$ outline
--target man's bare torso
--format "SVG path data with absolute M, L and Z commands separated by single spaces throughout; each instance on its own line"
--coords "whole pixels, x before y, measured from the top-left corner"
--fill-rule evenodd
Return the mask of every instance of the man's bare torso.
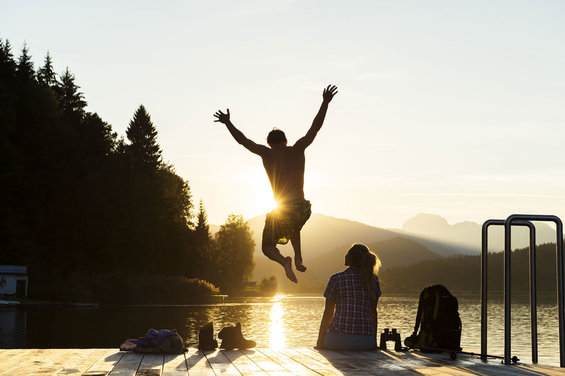
M 278 204 L 286 204 L 304 200 L 304 190 L 303 192 L 305 163 L 304 149 L 293 146 L 282 146 L 271 149 L 262 156 L 263 164 L 268 176 L 273 191 L 274 197 Z

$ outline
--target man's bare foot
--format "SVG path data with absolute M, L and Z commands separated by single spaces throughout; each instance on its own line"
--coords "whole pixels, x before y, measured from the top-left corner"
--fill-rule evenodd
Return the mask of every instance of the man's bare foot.
M 295 274 L 292 268 L 292 258 L 290 257 L 285 257 L 285 261 L 283 266 L 285 269 L 285 273 L 288 279 L 295 283 L 297 283 L 297 279 Z
M 303 264 L 301 259 L 295 259 L 295 266 L 297 270 L 301 272 L 305 272 L 307 269 Z

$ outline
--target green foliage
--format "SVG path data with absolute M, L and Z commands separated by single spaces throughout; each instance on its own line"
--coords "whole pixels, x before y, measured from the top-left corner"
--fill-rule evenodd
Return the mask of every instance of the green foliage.
M 210 250 L 209 280 L 219 285 L 222 290 L 229 293 L 240 291 L 242 287 L 242 282 L 251 276 L 254 265 L 253 254 L 255 245 L 250 228 L 241 215 L 230 214 L 227 219 L 225 224 L 221 226 L 214 239 L 214 243 Z
M 275 295 L 277 291 L 278 285 L 276 277 L 273 275 L 267 278 L 266 277 L 262 279 L 259 285 L 259 290 L 263 296 L 273 296 Z
M 136 301 L 142 302 L 143 291 L 136 292 L 136 285 L 154 292 L 146 296 L 166 296 L 168 301 L 174 301 L 195 285 L 194 296 L 202 296 L 198 291 L 216 291 L 214 287 L 196 281 L 186 282 L 187 278 L 203 274 L 199 261 L 200 244 L 195 236 L 192 197 L 188 182 L 176 174 L 173 167 L 162 162 L 155 128 L 146 109 L 142 106 L 136 111 L 127 132 L 129 143 L 125 143 L 99 115 L 85 111 L 87 103 L 68 67 L 59 78 L 55 74 L 50 55 L 35 75 L 28 48 L 24 47 L 18 62 L 14 61 L 9 42 L 0 40 L 0 168 L 0 263 L 29 265 L 31 296 L 44 299 L 105 300 L 115 292 L 117 300 L 120 293 L 138 296 Z
M 32 295 L 37 299 L 68 301 L 95 302 L 110 304 L 185 304 L 204 301 L 219 293 L 219 289 L 209 282 L 194 278 L 188 278 L 176 276 L 124 274 L 93 274 L 87 275 L 75 272 L 64 276 L 56 274 L 39 284 L 35 283 L 30 285 Z

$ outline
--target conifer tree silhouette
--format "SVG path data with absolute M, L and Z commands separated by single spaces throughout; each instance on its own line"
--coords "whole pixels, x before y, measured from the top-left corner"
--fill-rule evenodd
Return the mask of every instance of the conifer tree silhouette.
M 197 224 L 195 230 L 199 243 L 206 244 L 208 242 L 209 232 L 209 227 L 206 210 L 205 209 L 204 204 L 202 200 L 200 200 L 198 213 L 197 216 Z
M 32 60 L 31 62 L 31 55 L 29 55 L 29 50 L 25 43 L 18 61 L 16 76 L 19 81 L 24 82 L 31 81 L 35 79 L 35 73 Z
M 84 99 L 84 95 L 79 90 L 80 87 L 75 83 L 75 76 L 70 71 L 68 66 L 60 77 L 60 82 L 56 88 L 56 92 L 63 114 L 73 118 L 73 120 L 80 119 L 84 113 L 84 109 L 88 103 Z
M 0 85 L 2 84 L 5 86 L 12 86 L 14 80 L 14 76 L 16 71 L 16 63 L 12 54 L 10 42 L 7 39 L 4 43 L 0 38 Z
M 37 76 L 38 81 L 40 85 L 44 87 L 55 88 L 58 84 L 57 78 L 53 68 L 52 60 L 48 51 L 44 61 L 44 65 L 38 69 Z
M 157 131 L 152 122 L 149 114 L 143 105 L 140 105 L 134 114 L 133 118 L 130 122 L 125 134 L 130 142 L 127 149 L 129 160 L 133 167 L 155 170 L 162 166 L 162 152 L 157 142 Z

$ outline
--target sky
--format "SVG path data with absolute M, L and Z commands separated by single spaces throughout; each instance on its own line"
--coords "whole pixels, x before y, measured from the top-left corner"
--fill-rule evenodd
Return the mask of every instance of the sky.
M 165 160 L 174 165 L 177 173 L 189 182 L 195 204 L 203 200 L 211 224 L 222 224 L 231 212 L 250 218 L 267 212 L 273 207 L 272 193 L 260 159 L 236 143 L 222 124 L 214 123 L 213 112 L 230 108 L 232 122 L 248 137 L 258 143 L 266 143 L 266 135 L 274 126 L 284 130 L 291 145 L 306 133 L 322 101 L 322 88 L 333 83 L 340 89 L 329 108 L 323 128 L 306 152 L 305 194 L 315 212 L 387 228 L 399 228 L 407 219 L 421 212 L 439 214 L 452 223 L 469 220 L 481 223 L 490 218 L 504 218 L 513 213 L 553 214 L 565 219 L 565 160 L 562 148 L 565 132 L 565 1 L 378 1 L 285 0 L 227 1 L 74 1 L 0 0 L 0 38 L 10 40 L 16 56 L 26 42 L 37 68 L 49 51 L 57 73 L 69 66 L 88 103 L 87 111 L 97 112 L 122 137 L 138 105 L 146 106 L 158 131 L 158 138 Z

